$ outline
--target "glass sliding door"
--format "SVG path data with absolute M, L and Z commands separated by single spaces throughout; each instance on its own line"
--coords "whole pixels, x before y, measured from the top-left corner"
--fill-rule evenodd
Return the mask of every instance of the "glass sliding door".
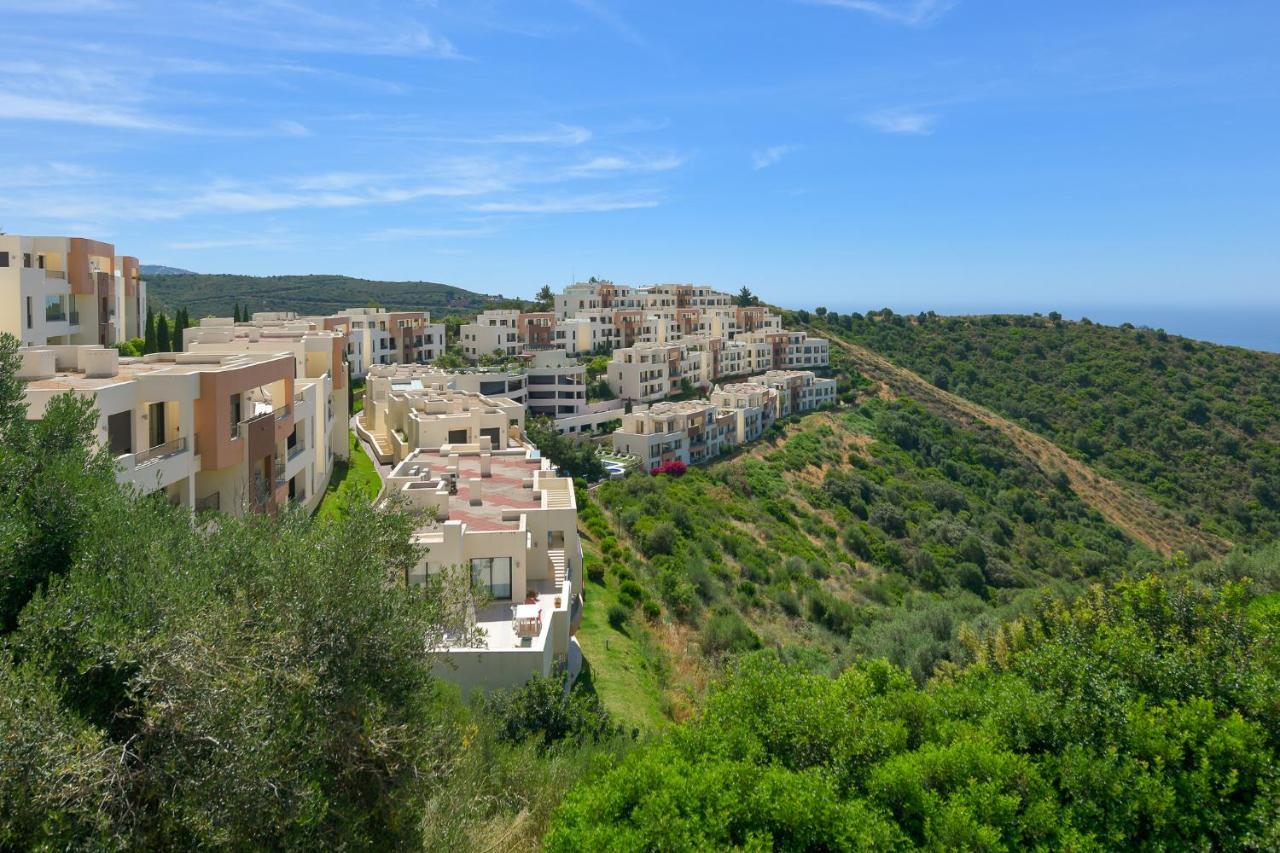
M 497 558 L 472 558 L 471 563 L 473 585 L 484 590 L 494 599 L 509 600 L 512 596 L 511 567 L 511 557 L 499 557 Z

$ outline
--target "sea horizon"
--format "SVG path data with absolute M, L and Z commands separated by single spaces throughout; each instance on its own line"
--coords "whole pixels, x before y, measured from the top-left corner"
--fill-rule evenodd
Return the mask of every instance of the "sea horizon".
M 1057 310 L 1065 319 L 1076 320 L 1087 318 L 1093 322 L 1114 326 L 1128 323 L 1219 345 L 1234 346 L 1271 353 L 1280 353 L 1280 305 L 1232 305 L 1228 306 L 1103 304 L 1083 305 L 1031 305 L 954 304 L 927 306 L 914 303 L 871 307 L 844 303 L 826 306 L 831 310 L 846 313 L 856 311 L 861 313 L 886 307 L 903 314 L 915 314 L 931 310 L 940 315 L 951 316 L 994 314 L 1047 314 Z

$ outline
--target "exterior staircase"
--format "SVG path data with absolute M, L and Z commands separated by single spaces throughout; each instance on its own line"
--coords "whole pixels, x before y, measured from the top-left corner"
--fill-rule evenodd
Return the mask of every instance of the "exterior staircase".
M 567 559 L 565 549 L 548 549 L 548 555 L 553 577 L 557 590 L 562 588 L 567 576 Z

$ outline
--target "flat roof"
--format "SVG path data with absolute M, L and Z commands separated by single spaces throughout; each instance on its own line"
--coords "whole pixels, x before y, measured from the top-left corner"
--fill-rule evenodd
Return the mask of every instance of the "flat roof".
M 38 390 L 97 390 L 133 381 L 144 376 L 165 375 L 187 375 L 236 369 L 286 359 L 293 363 L 295 357 L 289 353 L 206 353 L 217 357 L 213 361 L 189 360 L 182 362 L 160 360 L 146 361 L 142 358 L 120 358 L 115 375 L 107 377 L 89 377 L 81 370 L 59 370 L 51 377 L 26 381 L 27 388 Z
M 541 509 L 541 496 L 523 484 L 542 468 L 542 457 L 528 455 L 525 448 L 518 451 L 494 451 L 490 458 L 490 476 L 481 478 L 481 456 L 477 453 L 459 454 L 457 492 L 448 499 L 448 520 L 463 521 L 471 531 L 513 531 L 519 529 L 519 518 L 505 520 L 504 515 L 522 510 Z M 431 471 L 429 482 L 437 482 L 446 471 L 450 461 L 448 454 L 431 451 L 414 451 L 392 473 L 392 477 L 405 476 L 414 465 L 430 465 Z M 469 479 L 482 478 L 481 505 L 471 506 Z M 419 527 L 419 532 L 438 530 L 440 521 Z

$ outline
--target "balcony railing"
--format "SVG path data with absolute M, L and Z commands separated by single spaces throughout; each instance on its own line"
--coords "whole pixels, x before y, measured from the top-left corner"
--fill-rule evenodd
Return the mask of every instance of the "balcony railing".
M 79 312 L 74 308 L 69 311 L 68 315 L 69 323 L 74 326 L 79 325 L 80 319 Z
M 290 404 L 286 404 L 272 410 L 276 420 L 281 420 L 287 417 L 291 414 L 292 408 Z
M 302 443 L 298 443 L 288 450 L 288 459 L 291 461 L 307 449 Z
M 64 322 L 67 318 L 67 314 L 65 309 L 59 306 L 47 306 L 45 314 L 46 322 Z
M 55 270 L 45 269 L 44 271 L 46 278 L 52 278 L 66 280 L 66 272 L 61 270 Z
M 187 438 L 182 436 L 140 452 L 135 455 L 135 466 L 140 467 L 164 457 L 184 452 L 187 448 Z

